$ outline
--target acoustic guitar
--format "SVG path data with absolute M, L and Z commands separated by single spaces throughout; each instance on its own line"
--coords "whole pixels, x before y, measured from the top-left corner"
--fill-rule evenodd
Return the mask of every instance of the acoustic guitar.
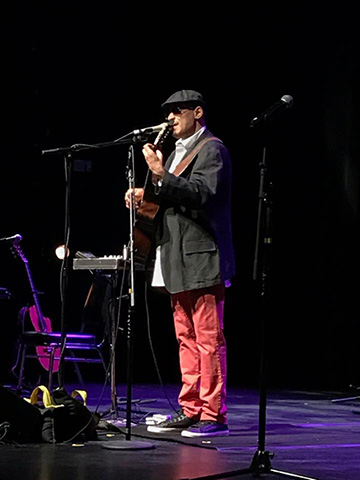
M 134 231 L 134 254 L 136 263 L 144 266 L 148 266 L 148 262 L 150 258 L 150 254 L 156 227 L 156 217 L 160 207 L 158 200 L 158 196 L 155 193 L 155 188 L 152 182 L 152 172 L 148 170 L 145 181 L 144 188 L 144 194 L 143 199 L 139 207 L 136 211 L 136 219 Z M 153 143 L 157 150 L 161 150 L 163 143 L 172 130 L 172 123 L 164 123 L 163 127 L 158 134 Z
M 50 319 L 43 316 L 38 297 L 36 288 L 35 288 L 30 269 L 28 260 L 24 254 L 20 246 L 19 241 L 13 241 L 13 248 L 16 254 L 20 257 L 24 264 L 29 282 L 34 302 L 34 304 L 28 308 L 28 312 L 33 326 L 34 326 L 36 332 L 49 333 L 53 332 Z M 45 370 L 49 371 L 50 365 L 50 356 L 49 349 L 45 346 L 36 346 L 36 353 L 40 363 Z M 59 346 L 55 351 L 53 363 L 53 372 L 58 372 L 60 362 L 59 359 L 61 350 Z
M 135 261 L 143 266 L 148 266 L 152 244 L 156 226 L 156 216 L 160 207 L 153 183 L 150 180 L 152 176 L 149 169 L 145 182 L 143 200 L 137 211 L 137 217 L 134 232 L 135 256 Z M 184 159 L 183 158 L 172 173 L 176 176 L 181 175 L 187 169 L 201 149 L 205 144 L 211 141 L 223 142 L 218 137 L 206 137 L 197 144 Z M 159 133 L 154 143 L 157 148 L 161 148 L 162 144 L 172 129 L 172 125 L 166 125 Z

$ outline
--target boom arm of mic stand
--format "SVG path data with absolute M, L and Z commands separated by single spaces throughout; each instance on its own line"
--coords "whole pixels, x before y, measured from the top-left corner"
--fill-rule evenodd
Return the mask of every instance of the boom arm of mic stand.
M 60 154 L 64 154 L 77 152 L 86 150 L 90 150 L 101 149 L 109 147 L 114 147 L 125 144 L 135 144 L 144 141 L 144 135 L 135 135 L 131 132 L 113 141 L 105 142 L 94 144 L 75 144 L 68 147 L 62 147 L 44 150 L 41 151 L 42 155 Z

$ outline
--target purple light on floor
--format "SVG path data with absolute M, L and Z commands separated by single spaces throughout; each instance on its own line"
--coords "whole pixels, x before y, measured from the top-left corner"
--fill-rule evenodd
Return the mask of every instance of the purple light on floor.
M 359 448 L 360 444 L 356 443 L 357 444 L 335 444 L 313 445 L 297 445 L 281 446 L 277 446 L 269 447 L 273 450 L 284 450 L 282 451 L 290 450 L 311 449 L 315 449 L 350 448 Z M 255 447 L 217 447 L 216 450 L 225 452 L 235 451 L 253 451 Z
M 349 427 L 360 426 L 360 422 L 347 422 L 345 423 L 317 423 L 297 424 L 292 424 L 293 426 L 305 428 L 309 428 L 326 427 L 344 427 L 342 426 Z

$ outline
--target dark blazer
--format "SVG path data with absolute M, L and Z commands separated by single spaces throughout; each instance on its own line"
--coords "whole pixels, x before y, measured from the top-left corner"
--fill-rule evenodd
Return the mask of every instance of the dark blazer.
M 231 279 L 235 273 L 235 266 L 231 220 L 231 160 L 228 150 L 219 139 L 207 142 L 180 176 L 167 172 L 176 152 L 172 152 L 165 164 L 166 173 L 158 193 L 161 206 L 159 212 L 160 221 L 157 228 L 157 244 L 161 246 L 161 265 L 166 289 L 172 293 L 212 286 Z M 205 130 L 189 152 L 206 137 L 214 137 L 210 131 Z

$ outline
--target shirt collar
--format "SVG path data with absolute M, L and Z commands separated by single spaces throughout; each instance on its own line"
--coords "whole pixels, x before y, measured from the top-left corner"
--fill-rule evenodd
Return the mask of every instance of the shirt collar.
M 180 146 L 181 145 L 188 150 L 193 145 L 206 129 L 206 126 L 203 126 L 202 128 L 197 131 L 191 136 L 185 139 L 178 139 L 175 144 L 176 146 Z

